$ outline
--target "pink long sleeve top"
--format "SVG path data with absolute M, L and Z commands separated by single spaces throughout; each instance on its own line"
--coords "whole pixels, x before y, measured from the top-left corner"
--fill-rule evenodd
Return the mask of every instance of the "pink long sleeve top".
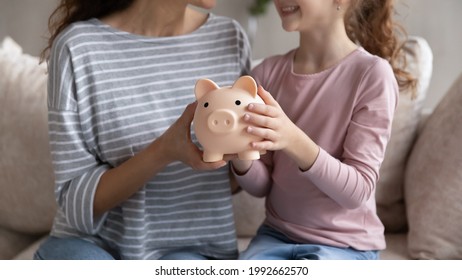
M 251 169 L 244 175 L 236 177 L 241 186 L 250 193 L 256 196 L 266 196 L 266 224 L 280 231 L 295 241 L 303 243 L 314 243 L 340 247 L 350 247 L 360 250 L 379 250 L 385 248 L 384 228 L 376 213 L 375 189 L 380 167 L 390 135 L 392 120 L 398 99 L 398 86 L 392 70 L 388 62 L 367 52 L 362 48 L 358 48 L 333 67 L 319 73 L 306 75 L 293 73 L 293 61 L 295 50 L 266 59 L 251 72 L 257 82 L 272 94 L 292 121 L 320 146 L 320 152 L 313 166 L 308 171 L 302 172 L 293 160 L 281 151 L 269 152 L 261 160 L 253 162 Z

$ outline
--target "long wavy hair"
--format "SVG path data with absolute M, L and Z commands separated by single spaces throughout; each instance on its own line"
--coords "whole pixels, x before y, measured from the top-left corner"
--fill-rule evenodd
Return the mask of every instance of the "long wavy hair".
M 48 21 L 48 27 L 50 35 L 47 45 L 41 54 L 41 61 L 48 60 L 51 47 L 59 33 L 63 31 L 66 27 L 75 22 L 87 20 L 93 18 L 100 18 L 111 14 L 120 11 L 127 9 L 135 0 L 61 0 L 56 9 L 52 13 Z
M 406 65 L 405 48 L 404 44 L 407 34 L 403 27 L 393 20 L 394 10 L 394 0 L 351 0 L 351 5 L 345 16 L 345 22 L 347 33 L 350 39 L 359 44 L 366 50 L 371 53 L 379 56 L 389 61 L 399 85 L 400 89 L 411 89 L 413 99 L 416 94 L 417 79 L 405 70 Z

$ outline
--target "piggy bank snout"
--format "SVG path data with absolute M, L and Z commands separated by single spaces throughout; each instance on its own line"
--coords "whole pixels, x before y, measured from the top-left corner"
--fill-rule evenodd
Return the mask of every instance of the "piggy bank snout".
M 238 120 L 237 114 L 233 111 L 228 109 L 220 109 L 211 113 L 208 117 L 207 123 L 210 130 L 215 133 L 226 133 L 234 131 L 237 128 Z

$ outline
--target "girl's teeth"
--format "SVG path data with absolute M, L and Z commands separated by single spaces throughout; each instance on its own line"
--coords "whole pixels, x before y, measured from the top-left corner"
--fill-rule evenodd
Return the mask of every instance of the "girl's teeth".
M 289 7 L 283 7 L 282 10 L 284 13 L 288 13 L 293 12 L 298 9 L 297 8 L 296 6 L 291 6 Z

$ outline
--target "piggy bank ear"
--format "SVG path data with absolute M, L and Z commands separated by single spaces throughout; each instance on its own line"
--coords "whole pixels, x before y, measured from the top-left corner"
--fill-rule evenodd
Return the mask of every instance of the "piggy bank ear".
M 253 98 L 255 98 L 257 95 L 257 85 L 254 79 L 250 76 L 242 76 L 236 81 L 232 87 L 233 88 L 238 88 L 246 91 L 250 93 Z
M 218 89 L 219 87 L 217 84 L 212 81 L 208 79 L 201 79 L 197 81 L 195 87 L 195 95 L 197 100 L 198 100 L 206 94 L 213 90 Z

